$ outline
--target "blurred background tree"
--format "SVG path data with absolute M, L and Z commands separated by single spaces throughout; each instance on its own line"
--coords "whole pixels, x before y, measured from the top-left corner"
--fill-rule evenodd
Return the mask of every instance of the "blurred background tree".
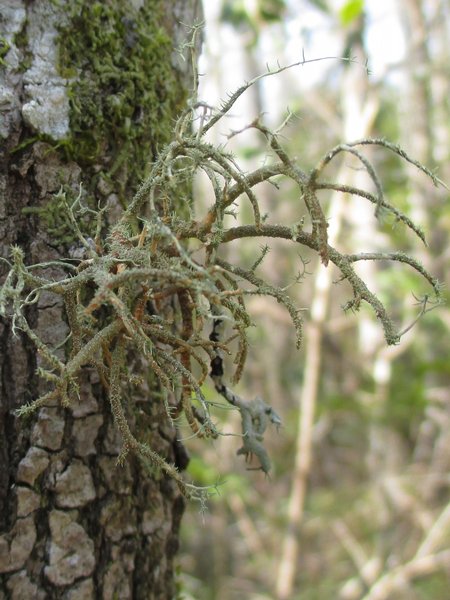
M 244 396 L 262 395 L 284 419 L 282 434 L 266 436 L 275 465 L 271 479 L 249 471 L 235 455 L 235 438 L 223 437 L 195 453 L 188 470 L 200 485 L 223 481 L 223 493 L 211 500 L 201 526 L 196 505 L 192 505 L 183 525 L 182 597 L 199 600 L 264 599 L 341 600 L 421 599 L 446 600 L 450 587 L 450 313 L 447 303 L 428 315 L 403 337 L 401 345 L 387 348 L 379 326 L 368 312 L 344 314 L 339 307 L 347 301 L 345 286 L 336 283 L 337 272 L 311 262 L 307 251 L 297 256 L 281 242 L 272 243 L 261 268 L 268 280 L 287 286 L 294 283 L 293 274 L 302 273 L 301 283 L 289 289 L 308 322 L 303 349 L 296 353 L 291 323 L 278 304 L 256 296 L 248 306 L 255 319 L 250 364 L 242 387 Z M 305 58 L 348 57 L 352 62 L 327 59 L 255 84 L 236 106 L 220 141 L 232 130 L 239 130 L 261 113 L 273 127 L 284 120 L 288 106 L 297 116 L 284 131 L 286 147 L 308 168 L 332 145 L 369 136 L 391 139 L 450 183 L 450 80 L 448 73 L 450 38 L 450 6 L 446 0 L 398 0 L 389 4 L 372 0 L 219 0 L 205 4 L 206 42 L 201 64 L 201 98 L 217 106 L 221 97 L 264 70 L 266 63 L 287 64 Z M 385 153 L 374 149 L 369 157 L 377 166 L 388 198 L 424 227 L 430 249 L 420 250 L 409 234 L 389 220 L 379 225 L 367 204 L 336 192 L 323 192 L 321 198 L 328 211 L 330 239 L 344 252 L 379 251 L 394 247 L 413 253 L 441 281 L 448 284 L 450 211 L 447 190 L 434 188 L 426 178 Z M 413 321 L 418 311 L 416 296 L 424 293 L 418 278 L 405 269 L 368 261 L 358 269 L 397 315 L 399 328 Z M 297 201 L 288 187 L 281 205 L 267 184 L 262 203 L 284 223 L 298 220 Z M 250 169 L 263 163 L 266 149 L 260 135 L 249 129 L 244 147 L 231 147 Z M 332 175 L 346 185 L 357 185 L 367 176 L 347 157 Z M 244 243 L 228 251 L 245 264 L 254 261 L 251 248 Z M 240 434 L 238 415 L 228 411 L 223 417 L 225 430 Z

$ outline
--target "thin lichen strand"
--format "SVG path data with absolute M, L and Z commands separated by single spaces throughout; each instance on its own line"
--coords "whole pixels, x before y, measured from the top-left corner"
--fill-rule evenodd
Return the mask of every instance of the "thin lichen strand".
M 60 72 L 71 81 L 69 92 L 70 102 L 70 137 L 64 145 L 70 157 L 80 163 L 87 165 L 102 163 L 103 157 L 108 156 L 108 165 L 101 165 L 111 178 L 125 163 L 132 166 L 128 174 L 135 182 L 142 180 L 147 166 L 160 148 L 169 141 L 176 114 L 184 104 L 186 98 L 171 61 L 173 50 L 171 38 L 163 25 L 162 1 L 149 0 L 138 10 L 134 10 L 130 4 L 115 0 L 89 3 L 77 1 L 68 4 L 69 20 L 59 31 Z
M 71 225 L 68 221 L 68 213 L 66 204 L 61 202 L 60 196 L 55 195 L 43 206 L 35 206 L 25 207 L 22 211 L 23 214 L 32 215 L 37 215 L 43 228 L 44 228 L 52 242 L 61 245 L 68 246 L 76 241 L 76 236 Z M 88 230 L 84 226 L 83 230 Z

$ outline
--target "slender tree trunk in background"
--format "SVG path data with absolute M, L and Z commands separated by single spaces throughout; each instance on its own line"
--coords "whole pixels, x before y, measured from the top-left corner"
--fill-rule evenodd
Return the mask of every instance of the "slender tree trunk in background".
M 408 44 L 407 93 L 404 98 L 405 108 L 401 122 L 418 160 L 438 166 L 439 177 L 448 185 L 450 173 L 449 165 L 450 139 L 448 95 L 449 91 L 448 76 L 444 75 L 448 61 L 448 18 L 449 10 L 448 3 L 436 2 L 431 13 L 426 2 L 419 0 L 407 0 L 399 10 L 404 30 L 404 36 Z M 449 451 L 450 447 L 449 420 L 448 409 L 441 399 L 446 397 L 448 388 L 448 378 L 431 370 L 426 380 L 427 396 L 431 405 L 421 426 L 415 451 L 416 463 L 427 466 L 428 476 L 423 479 L 422 495 L 426 503 L 430 503 L 440 496 L 443 476 L 447 473 L 450 465 Z M 433 251 L 429 253 L 425 252 L 419 257 L 427 267 L 432 268 L 445 287 L 449 284 L 448 269 L 449 248 L 448 239 L 448 227 L 445 214 L 448 193 L 433 188 L 428 194 L 422 193 L 424 182 L 415 173 L 408 200 L 413 207 L 422 196 L 421 218 L 426 230 L 428 242 Z M 430 362 L 438 360 L 442 354 L 441 346 L 429 346 L 428 353 Z M 441 310 L 446 311 L 448 320 L 448 309 L 444 306 Z
M 136 0 L 128 3 L 78 0 L 72 2 L 4 0 L 1 4 L 0 47 L 0 257 L 8 258 L 10 245 L 18 245 L 25 251 L 27 262 L 55 261 L 65 255 L 70 244 L 60 207 L 54 206 L 54 194 L 62 187 L 76 196 L 81 183 L 87 192 L 85 201 L 91 206 L 110 204 L 116 212 L 131 196 L 158 148 L 168 139 L 175 115 L 182 107 L 192 86 L 189 61 L 182 63 L 174 49 L 191 35 L 185 25 L 200 21 L 199 0 Z M 52 406 L 42 408 L 36 418 L 17 420 L 14 410 L 46 390 L 35 374 L 40 363 L 34 348 L 19 330 L 14 336 L 10 322 L 0 320 L 0 599 L 21 599 L 166 599 L 174 597 L 173 559 L 178 547 L 178 531 L 184 503 L 175 484 L 159 473 L 150 478 L 132 459 L 122 467 L 115 467 L 121 441 L 115 433 L 107 399 L 95 371 L 86 368 L 80 387 L 80 400 L 69 409 Z M 181 463 L 174 430 L 167 426 L 165 411 L 149 383 L 146 393 L 127 390 L 139 433 L 168 461 Z M 27 315 L 41 337 L 63 355 L 68 328 L 62 306 L 43 294 Z M 62 272 L 58 265 L 46 268 L 45 275 L 57 278 Z
M 415 157 L 424 164 L 433 164 L 434 133 L 432 123 L 433 102 L 431 92 L 432 65 L 428 49 L 429 33 L 425 18 L 421 0 L 405 0 L 399 7 L 399 13 L 404 30 L 405 39 L 408 45 L 406 66 L 407 92 L 404 96 L 403 117 L 404 127 L 408 134 L 405 138 L 409 140 L 409 148 L 414 151 Z M 424 193 L 424 188 L 426 184 L 414 169 L 410 168 L 408 174 L 412 182 L 411 204 L 414 212 L 410 215 L 425 227 L 429 224 L 430 204 L 429 194 Z
M 304 347 L 305 356 L 303 384 L 301 393 L 293 480 L 288 504 L 287 529 L 281 551 L 276 582 L 276 596 L 278 600 L 286 600 L 292 597 L 301 553 L 301 544 L 300 529 L 303 519 L 313 456 L 313 433 L 316 409 L 318 398 L 323 357 L 323 335 L 328 314 L 334 274 L 332 268 L 319 265 L 316 272 L 314 291 L 311 307 L 311 317 L 307 326 Z M 350 141 L 369 136 L 377 112 L 378 104 L 368 92 L 366 75 L 359 65 L 351 65 L 348 69 L 342 83 L 343 127 L 343 140 Z M 343 193 L 334 192 L 330 199 L 328 238 L 330 245 L 335 246 L 339 241 L 344 218 L 349 205 L 347 197 Z M 344 162 L 336 179 L 344 185 L 357 185 L 358 172 L 348 167 L 348 162 Z M 364 57 L 360 45 L 352 48 L 352 53 L 357 52 L 360 63 L 364 64 Z

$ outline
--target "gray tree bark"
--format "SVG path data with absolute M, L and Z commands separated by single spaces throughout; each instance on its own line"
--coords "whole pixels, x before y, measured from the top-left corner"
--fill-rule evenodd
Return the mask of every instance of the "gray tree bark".
M 136 0 L 131 2 L 78 0 L 73 2 L 2 0 L 0 23 L 0 257 L 8 258 L 10 245 L 18 245 L 25 251 L 27 263 L 61 259 L 70 244 L 51 204 L 61 186 L 76 192 L 81 182 L 93 206 L 107 202 L 120 210 L 120 204 L 130 198 L 152 155 L 163 142 L 192 85 L 189 61 L 181 61 L 174 48 L 187 39 L 189 31 L 180 24 L 199 21 L 199 0 Z M 43 407 L 33 419 L 17 419 L 14 410 L 46 391 L 35 372 L 40 363 L 33 346 L 20 331 L 14 335 L 10 321 L 0 321 L 0 599 L 164 599 L 175 597 L 173 561 L 178 547 L 178 533 L 184 502 L 175 483 L 160 474 L 150 478 L 133 459 L 120 468 L 115 465 L 120 446 L 103 387 L 95 371 L 86 367 L 80 386 L 80 401 L 66 409 L 56 406 Z M 173 430 L 167 425 L 164 411 L 148 383 L 138 394 L 130 391 L 129 400 L 136 408 L 136 428 L 168 462 L 183 463 Z M 27 315 L 37 333 L 63 356 L 68 328 L 62 306 L 43 294 Z M 170 73 L 153 78 L 152 51 L 156 73 L 167 55 Z M 59 277 L 60 266 L 46 268 L 46 276 Z M 89 78 L 99 91 L 98 98 L 89 97 Z M 131 63 L 143 67 L 143 73 L 125 72 Z M 172 40 L 172 52 L 160 45 Z M 107 36 L 116 36 L 109 48 Z M 155 130 L 164 124 L 168 131 Z M 77 39 L 82 47 L 73 48 Z

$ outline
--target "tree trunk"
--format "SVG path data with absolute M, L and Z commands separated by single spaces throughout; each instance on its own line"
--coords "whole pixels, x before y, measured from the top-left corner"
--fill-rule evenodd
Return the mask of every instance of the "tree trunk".
M 190 36 L 184 24 L 199 22 L 200 0 L 161 0 L 107 1 L 3 0 L 0 27 L 0 256 L 7 259 L 12 244 L 24 249 L 27 263 L 59 260 L 68 250 L 75 256 L 78 250 L 54 195 L 61 187 L 75 197 L 83 184 L 85 202 L 94 208 L 108 204 L 116 214 L 131 197 L 157 150 L 169 139 L 175 115 L 183 105 L 192 86 L 190 61 L 182 61 L 174 49 Z M 164 475 L 148 476 L 132 458 L 122 467 L 115 466 L 120 447 L 105 393 L 94 369 L 85 368 L 80 386 L 80 399 L 69 408 L 46 406 L 32 419 L 17 419 L 15 410 L 47 390 L 35 372 L 41 362 L 29 340 L 7 320 L 0 322 L 0 600 L 120 598 L 164 599 L 175 597 L 173 559 L 178 547 L 178 531 L 184 503 L 177 486 Z M 139 432 L 169 463 L 185 463 L 150 381 L 139 392 L 129 391 Z M 68 327 L 62 306 L 44 293 L 27 314 L 38 334 L 64 357 Z M 46 267 L 45 274 L 55 278 L 62 273 L 60 265 Z

